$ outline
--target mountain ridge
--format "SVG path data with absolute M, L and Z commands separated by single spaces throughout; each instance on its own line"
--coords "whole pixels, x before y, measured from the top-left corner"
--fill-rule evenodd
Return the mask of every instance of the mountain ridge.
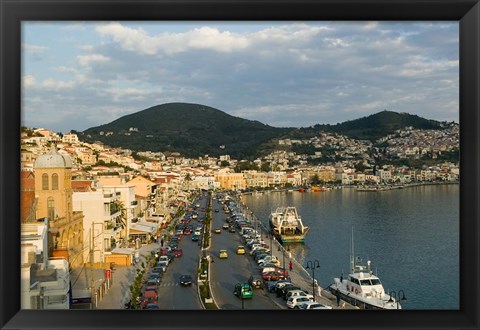
M 422 118 L 416 115 L 385 110 L 375 114 L 333 125 L 327 124 L 318 124 L 304 128 L 285 127 L 281 128 L 270 126 L 257 121 L 248 120 L 230 115 L 218 109 L 200 104 L 175 102 L 158 105 L 130 114 L 121 117 L 109 123 L 89 128 L 80 133 L 86 142 L 93 142 L 98 141 L 113 147 L 120 147 L 137 151 L 165 151 L 178 152 L 187 157 L 197 157 L 207 154 L 217 156 L 224 154 L 228 154 L 237 159 L 256 157 L 260 154 L 264 146 L 276 139 L 287 137 L 305 137 L 312 136 L 320 132 L 326 132 L 342 134 L 352 138 L 359 139 L 374 140 L 391 133 L 398 129 L 409 126 L 424 129 L 442 129 L 441 123 L 436 121 Z

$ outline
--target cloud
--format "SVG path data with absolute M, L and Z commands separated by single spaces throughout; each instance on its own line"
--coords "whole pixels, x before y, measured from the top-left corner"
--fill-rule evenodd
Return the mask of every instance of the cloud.
M 46 116 L 55 117 L 58 124 L 67 122 L 67 115 L 61 109 L 68 108 L 84 111 L 84 118 L 69 126 L 79 125 L 76 129 L 81 130 L 114 120 L 121 116 L 167 102 L 188 102 L 205 104 L 237 116 L 275 126 L 309 126 L 318 123 L 335 123 L 368 115 L 385 109 L 413 113 L 432 119 L 458 118 L 458 24 L 436 23 L 429 24 L 405 22 L 266 22 L 231 25 L 227 22 L 147 24 L 121 22 L 103 24 L 85 22 L 84 29 L 69 29 L 65 35 L 82 41 L 67 49 L 59 47 L 48 48 L 49 57 L 26 58 L 27 64 L 23 77 L 25 104 L 29 118 L 41 116 L 32 109 L 43 108 Z M 32 42 L 26 40 L 25 45 L 50 45 L 46 32 Z M 60 31 L 55 40 L 63 36 Z
M 23 44 L 22 46 L 23 50 L 28 52 L 35 53 L 42 53 L 46 52 L 49 48 L 45 46 L 36 45 L 28 44 Z
M 78 63 L 83 66 L 89 66 L 93 63 L 105 63 L 110 61 L 110 58 L 100 54 L 92 54 L 90 55 L 81 55 L 77 56 Z
M 246 38 L 228 31 L 222 32 L 215 28 L 205 27 L 196 28 L 186 33 L 164 33 L 154 36 L 150 36 L 141 28 L 136 29 L 123 26 L 119 23 L 109 23 L 109 24 L 97 26 L 96 30 L 100 35 L 110 37 L 125 50 L 137 52 L 143 54 L 153 55 L 158 53 L 173 54 L 183 52 L 192 49 L 207 49 L 219 52 L 230 52 L 237 49 L 242 49 L 248 46 L 248 42 Z
M 35 86 L 36 83 L 35 78 L 34 76 L 30 75 L 25 75 L 24 77 L 23 75 L 23 80 L 22 84 L 24 88 L 29 88 Z

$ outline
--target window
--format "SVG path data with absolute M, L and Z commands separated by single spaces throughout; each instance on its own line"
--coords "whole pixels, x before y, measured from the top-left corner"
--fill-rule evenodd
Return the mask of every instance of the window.
M 55 212 L 54 211 L 54 198 L 52 197 L 48 197 L 47 202 L 47 206 L 48 218 L 50 219 L 54 219 Z
M 52 190 L 58 190 L 58 175 L 59 174 L 56 173 L 52 174 Z
M 42 190 L 49 190 L 48 174 L 44 173 L 43 175 L 42 173 Z

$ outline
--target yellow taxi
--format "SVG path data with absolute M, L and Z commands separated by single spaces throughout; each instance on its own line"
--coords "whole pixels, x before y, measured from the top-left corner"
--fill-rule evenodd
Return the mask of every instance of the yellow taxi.
M 238 246 L 236 252 L 238 255 L 242 255 L 245 254 L 245 250 L 244 246 Z
M 220 259 L 224 259 L 228 258 L 228 254 L 226 250 L 223 249 L 219 251 L 219 257 Z

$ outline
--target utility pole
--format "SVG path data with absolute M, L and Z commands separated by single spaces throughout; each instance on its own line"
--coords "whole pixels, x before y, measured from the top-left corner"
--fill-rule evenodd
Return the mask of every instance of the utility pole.
M 91 300 L 91 305 L 90 303 L 91 309 L 95 309 L 93 308 L 95 293 L 93 274 L 93 258 L 94 254 L 93 241 L 93 237 L 94 233 L 93 228 L 93 224 L 91 229 L 90 227 L 90 233 L 89 237 L 90 241 L 90 280 Z

